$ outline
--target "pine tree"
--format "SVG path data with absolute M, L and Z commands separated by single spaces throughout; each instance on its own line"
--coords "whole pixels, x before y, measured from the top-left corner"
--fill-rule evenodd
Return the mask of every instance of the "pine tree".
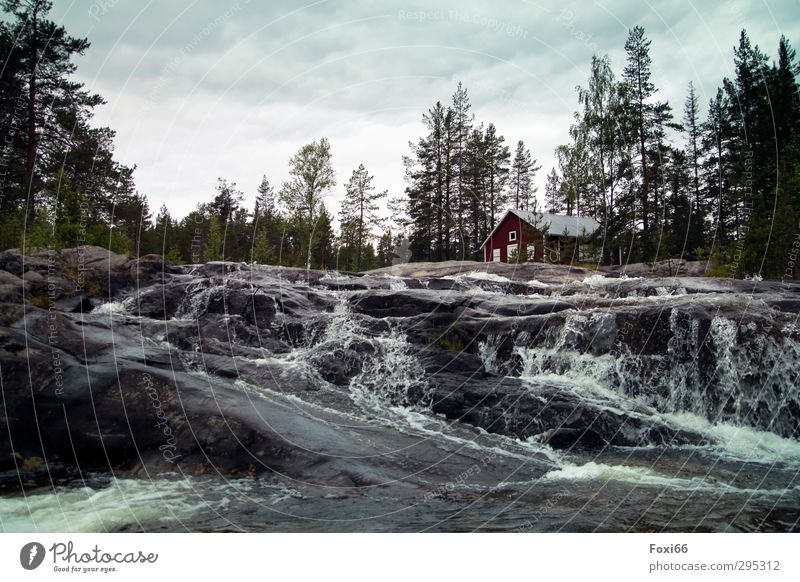
M 563 212 L 564 209 L 563 200 L 561 193 L 561 180 L 555 168 L 552 168 L 546 179 L 545 192 L 545 212 L 557 214 Z
M 542 166 L 536 166 L 536 160 L 532 158 L 530 152 L 525 146 L 524 141 L 518 140 L 514 158 L 511 169 L 511 188 L 514 207 L 521 210 L 529 210 L 535 207 L 536 203 L 535 196 L 537 189 L 533 185 L 533 181 L 536 173 Z
M 701 200 L 700 169 L 702 152 L 701 129 L 699 118 L 699 105 L 693 83 L 690 82 L 684 108 L 683 125 L 687 140 L 687 150 L 691 188 L 693 197 L 691 214 L 689 218 L 690 226 L 687 236 L 687 246 L 692 251 L 704 245 L 705 220 L 706 210 Z
M 317 217 L 312 227 L 309 239 L 309 258 L 308 263 L 312 268 L 319 269 L 330 269 L 335 268 L 336 257 L 335 240 L 333 229 L 331 216 L 325 207 L 324 203 L 321 203 L 319 209 Z
M 468 186 L 470 170 L 469 164 L 470 158 L 470 136 L 474 119 L 466 88 L 465 89 L 460 81 L 452 98 L 451 110 L 452 114 L 451 131 L 450 161 L 452 168 L 451 172 L 453 176 L 453 204 L 449 206 L 455 214 L 454 227 L 454 248 L 460 248 L 463 252 L 468 249 L 470 237 L 468 231 L 466 219 L 469 211 Z M 448 259 L 456 258 L 454 254 L 448 253 Z
M 705 153 L 702 163 L 701 195 L 703 199 L 702 206 L 708 209 L 709 230 L 708 239 L 712 246 L 726 245 L 731 239 L 731 230 L 733 226 L 733 209 L 735 202 L 731 200 L 732 190 L 729 185 L 732 168 L 732 156 L 730 146 L 733 131 L 729 117 L 729 105 L 724 91 L 720 88 L 714 97 L 709 101 L 707 117 L 701 128 L 702 136 L 702 149 Z
M 649 135 L 649 118 L 653 109 L 652 105 L 648 101 L 655 94 L 656 90 L 650 79 L 652 62 L 649 52 L 651 41 L 644 36 L 644 29 L 639 25 L 630 30 L 625 45 L 625 49 L 627 56 L 627 64 L 624 70 L 623 76 L 631 109 L 630 114 L 632 120 L 633 138 L 638 145 L 638 150 L 641 183 L 639 197 L 642 226 L 644 230 L 648 231 L 650 220 L 650 173 L 647 166 L 648 159 L 647 142 Z
M 778 152 L 783 152 L 793 139 L 800 131 L 800 92 L 798 88 L 797 77 L 800 73 L 800 67 L 796 61 L 796 51 L 791 46 L 785 36 L 781 36 L 778 49 L 778 62 L 773 66 L 769 76 L 769 93 L 775 127 L 775 139 Z
M 626 108 L 623 124 L 628 130 L 631 139 L 637 145 L 638 182 L 633 188 L 638 191 L 635 196 L 638 202 L 638 219 L 634 216 L 634 223 L 642 229 L 637 232 L 636 257 L 641 260 L 654 260 L 661 233 L 664 229 L 665 197 L 664 186 L 665 182 L 663 166 L 667 155 L 666 129 L 678 129 L 673 122 L 669 104 L 651 100 L 657 91 L 651 80 L 650 40 L 645 37 L 643 27 L 637 26 L 630 30 L 625 46 L 627 62 L 623 75 Z
M 257 189 L 257 194 L 253 211 L 252 242 L 250 256 L 251 262 L 262 264 L 274 264 L 278 258 L 278 248 L 280 244 L 280 222 L 275 202 L 274 190 L 265 174 Z
M 386 229 L 379 239 L 376 250 L 376 259 L 378 268 L 384 267 L 392 265 L 393 259 L 397 257 L 394 252 L 396 244 L 396 240 L 392 233 L 391 229 Z
M 46 19 L 53 4 L 46 0 L 6 0 L 1 7 L 16 19 L 7 25 L 14 40 L 14 49 L 19 52 L 15 68 L 25 86 L 24 128 L 25 132 L 25 168 L 23 186 L 26 190 L 26 221 L 31 224 L 36 214 L 36 199 L 43 186 L 37 177 L 36 165 L 45 166 L 66 149 L 47 147 L 61 142 L 72 143 L 73 126 L 87 123 L 90 109 L 102 103 L 102 99 L 83 90 L 83 84 L 69 81 L 68 77 L 75 72 L 76 67 L 72 60 L 73 56 L 82 54 L 89 46 L 88 40 L 69 36 L 64 27 Z M 62 124 L 57 121 L 72 120 L 72 123 Z M 52 118 L 56 123 L 48 122 Z
M 485 211 L 485 172 L 486 161 L 483 156 L 484 146 L 484 130 L 482 125 L 472 129 L 467 144 L 467 150 L 466 173 L 464 179 L 464 198 L 462 209 L 465 237 L 467 241 L 466 256 L 470 258 L 480 258 L 480 246 L 488 234 L 488 221 Z
M 342 202 L 340 214 L 340 221 L 343 239 L 348 245 L 352 245 L 352 263 L 348 267 L 360 271 L 364 265 L 364 258 L 363 254 L 370 242 L 373 230 L 382 226 L 385 220 L 378 215 L 379 208 L 378 201 L 389 196 L 387 191 L 376 192 L 373 183 L 373 178 L 361 163 L 358 168 L 354 170 L 346 186 L 345 196 Z
M 491 229 L 495 227 L 497 221 L 507 205 L 507 194 L 505 190 L 509 177 L 509 164 L 510 154 L 508 146 L 504 145 L 505 140 L 503 136 L 497 134 L 496 128 L 493 123 L 489 123 L 484 134 L 482 155 L 485 160 L 485 182 L 486 188 L 485 192 L 488 220 Z
M 445 256 L 445 242 L 447 226 L 447 216 L 445 212 L 445 193 L 447 177 L 446 160 L 445 109 L 438 101 L 422 118 L 428 134 L 411 145 L 412 154 L 403 158 L 407 184 L 406 192 L 408 197 L 408 215 L 411 223 L 409 237 L 413 260 L 443 260 Z

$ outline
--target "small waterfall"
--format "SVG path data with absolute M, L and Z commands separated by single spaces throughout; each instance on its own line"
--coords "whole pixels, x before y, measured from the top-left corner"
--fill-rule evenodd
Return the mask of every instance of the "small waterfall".
M 550 326 L 534 336 L 525 331 L 511 335 L 513 347 L 505 362 L 498 356 L 503 337 L 489 336 L 478 345 L 478 353 L 487 371 L 552 382 L 568 382 L 572 386 L 606 396 L 632 398 L 663 413 L 691 413 L 714 422 L 727 422 L 774 432 L 782 437 L 795 437 L 800 416 L 800 387 L 798 381 L 800 366 L 800 343 L 789 333 L 776 333 L 768 327 L 752 322 L 742 324 L 720 315 L 704 320 L 688 310 L 672 307 L 669 316 L 668 339 L 663 353 L 647 353 L 634 347 L 624 328 L 617 329 L 616 316 L 606 312 L 568 313 L 560 326 Z M 616 330 L 617 341 L 612 347 L 601 345 L 610 325 Z M 649 334 L 663 333 L 668 330 L 653 329 Z
M 376 353 L 366 361 L 361 373 L 351 381 L 350 388 L 355 400 L 373 402 L 376 397 L 384 402 L 407 405 L 409 401 L 409 391 L 423 387 L 425 383 L 425 373 L 412 346 L 407 342 L 404 334 L 396 329 L 392 329 L 389 333 L 375 339 Z
M 399 329 L 393 328 L 379 334 L 371 333 L 363 324 L 360 316 L 353 313 L 348 302 L 346 293 L 331 292 L 337 299 L 333 312 L 327 315 L 325 326 L 309 333 L 304 345 L 279 358 L 285 362 L 302 368 L 319 382 L 324 382 L 319 372 L 333 361 L 344 365 L 354 372 L 348 383 L 350 394 L 356 403 L 385 407 L 386 403 L 408 404 L 407 394 L 410 389 L 423 387 L 425 373 L 417 358 L 414 348 Z
M 478 343 L 478 354 L 486 371 L 490 373 L 497 373 L 500 371 L 498 363 L 498 347 L 502 340 L 503 339 L 499 336 L 491 334 L 487 337 L 486 341 Z M 522 342 L 522 338 L 520 334 L 520 339 Z
M 224 293 L 224 284 L 214 283 L 206 279 L 202 279 L 189 285 L 186 289 L 186 294 L 177 309 L 175 315 L 175 319 L 187 319 L 191 320 L 200 318 L 207 310 L 211 302 L 215 300 L 223 301 Z

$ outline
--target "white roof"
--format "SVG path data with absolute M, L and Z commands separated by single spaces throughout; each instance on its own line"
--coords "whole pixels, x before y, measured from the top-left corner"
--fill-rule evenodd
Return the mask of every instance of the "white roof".
M 600 224 L 593 218 L 587 216 L 567 215 L 544 213 L 536 213 L 510 208 L 502 216 L 495 227 L 481 246 L 485 246 L 510 212 L 541 231 L 547 228 L 549 236 L 561 236 L 565 234 L 570 237 L 576 237 L 584 235 L 591 235 L 600 228 Z

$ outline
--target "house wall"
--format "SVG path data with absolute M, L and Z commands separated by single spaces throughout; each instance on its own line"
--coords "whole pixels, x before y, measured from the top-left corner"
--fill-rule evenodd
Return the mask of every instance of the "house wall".
M 509 213 L 499 226 L 494 234 L 484 247 L 484 261 L 491 262 L 494 249 L 500 249 L 500 262 L 508 262 L 508 245 L 517 243 L 519 249 L 530 244 L 535 244 L 535 253 L 534 260 L 541 262 L 543 257 L 542 252 L 542 233 L 512 213 Z M 517 241 L 509 241 L 509 235 L 511 231 L 516 231 L 517 235 Z
M 561 239 L 564 237 L 556 235 L 550 235 L 545 238 L 542 232 L 512 213 L 509 213 L 501 223 L 491 238 L 484 247 L 484 262 L 491 262 L 494 249 L 500 249 L 500 262 L 508 262 L 508 245 L 514 243 L 508 240 L 510 231 L 516 231 L 518 248 L 522 248 L 522 245 L 535 244 L 534 262 L 543 262 L 547 260 L 545 256 L 546 250 L 552 254 L 550 261 L 558 260 L 559 252 L 562 246 L 576 243 L 574 238 Z M 619 248 L 605 250 L 601 259 L 601 264 L 608 265 L 620 264 L 621 252 Z

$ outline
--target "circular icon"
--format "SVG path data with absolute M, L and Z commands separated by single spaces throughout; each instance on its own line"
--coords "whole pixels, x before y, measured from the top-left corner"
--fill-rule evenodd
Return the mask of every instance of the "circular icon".
M 45 557 L 45 549 L 43 545 L 37 542 L 30 542 L 23 546 L 20 552 L 20 562 L 23 568 L 27 570 L 33 570 L 40 566 Z

